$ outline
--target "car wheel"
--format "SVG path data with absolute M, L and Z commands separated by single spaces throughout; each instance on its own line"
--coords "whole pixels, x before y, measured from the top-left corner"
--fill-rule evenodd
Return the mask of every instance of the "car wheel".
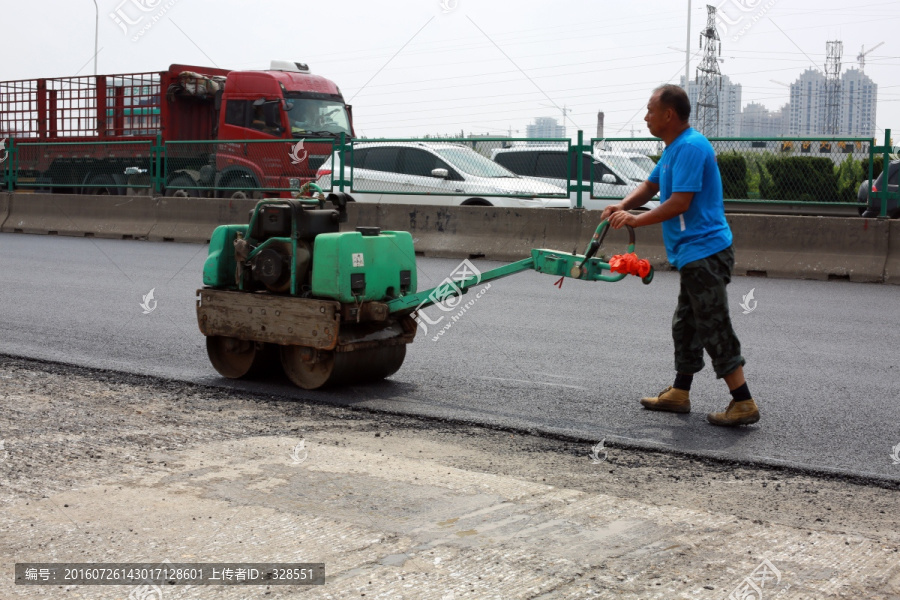
M 494 206 L 486 200 L 482 199 L 468 199 L 461 203 L 462 206 L 488 206 L 486 207 Z

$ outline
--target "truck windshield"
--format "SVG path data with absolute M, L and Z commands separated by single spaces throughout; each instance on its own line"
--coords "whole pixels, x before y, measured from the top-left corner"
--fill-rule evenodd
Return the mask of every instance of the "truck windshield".
M 348 115 L 343 103 L 338 101 L 303 98 L 288 99 L 293 105 L 288 112 L 292 136 L 337 136 L 341 133 L 351 134 Z
M 455 146 L 434 147 L 434 150 L 445 160 L 460 170 L 471 175 L 482 177 L 519 177 L 502 166 L 467 147 Z

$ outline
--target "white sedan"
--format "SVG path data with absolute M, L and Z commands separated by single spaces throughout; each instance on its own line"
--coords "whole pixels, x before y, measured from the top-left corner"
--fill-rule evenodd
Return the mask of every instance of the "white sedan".
M 521 177 L 462 144 L 443 142 L 373 142 L 354 143 L 352 153 L 346 153 L 344 179 L 351 182 L 348 192 L 357 202 L 433 205 L 493 206 L 515 208 L 570 208 L 568 192 L 558 186 Z M 317 184 L 324 189 L 330 189 L 338 158 L 336 153 L 324 162 L 317 172 Z

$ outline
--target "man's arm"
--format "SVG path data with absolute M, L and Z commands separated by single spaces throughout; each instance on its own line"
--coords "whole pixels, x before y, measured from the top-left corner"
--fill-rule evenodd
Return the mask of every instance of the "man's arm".
M 606 207 L 601 215 L 601 220 L 606 220 L 613 212 L 625 211 L 640 207 L 653 198 L 659 192 L 659 185 L 645 180 L 627 195 L 620 203 Z
M 636 216 L 623 211 L 616 211 L 609 217 L 611 225 L 615 230 L 627 225 L 633 227 L 638 227 L 657 224 L 686 212 L 689 208 L 695 192 L 675 192 L 664 202 L 656 208 Z

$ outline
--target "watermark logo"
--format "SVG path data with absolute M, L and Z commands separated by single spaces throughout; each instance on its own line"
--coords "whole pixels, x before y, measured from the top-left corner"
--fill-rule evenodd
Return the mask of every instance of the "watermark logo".
M 763 0 L 724 0 L 717 6 L 716 19 L 716 26 L 721 38 L 728 37 L 735 42 L 751 29 L 753 25 L 765 16 L 778 0 L 769 0 L 762 6 Z
M 297 445 L 295 445 L 290 454 L 292 462 L 296 465 L 302 464 L 308 457 L 308 452 L 305 447 L 305 440 L 301 440 Z
M 429 295 L 427 299 L 422 301 L 414 311 L 414 319 L 422 329 L 424 334 L 428 335 L 429 325 L 437 325 L 443 322 L 445 318 L 449 316 L 449 320 L 431 339 L 436 342 L 453 324 L 459 320 L 490 287 L 488 283 L 474 298 L 463 305 L 462 301 L 463 289 L 480 284 L 482 276 L 481 272 L 467 258 L 455 268 L 450 277 L 445 278 Z M 457 312 L 453 315 L 442 315 L 435 319 L 430 318 L 424 311 L 425 304 L 437 306 L 444 313 Z
M 156 585 L 143 584 L 134 588 L 128 596 L 128 600 L 163 600 L 163 592 L 161 588 Z
M 900 465 L 900 443 L 892 448 L 892 452 L 891 456 L 894 465 Z M 2 441 L 0 441 L 0 449 L 2 449 Z M 2 462 L 2 454 L 0 454 L 0 462 Z
M 608 454 L 607 450 L 604 445 L 605 441 L 605 437 L 599 443 L 592 447 L 590 456 L 591 458 L 591 464 L 601 464 L 608 459 Z M 600 454 L 602 451 L 602 459 Z
M 304 148 L 304 142 L 305 141 L 301 140 L 297 142 L 297 144 L 293 145 L 289 154 L 292 164 L 299 164 L 307 159 L 308 153 Z
M 6 149 L 5 145 L 8 138 L 3 138 L 0 142 L 0 163 L 2 163 L 6 160 L 8 156 L 8 152 Z
M 157 302 L 154 298 L 155 287 L 150 292 L 142 297 L 143 300 L 140 306 L 143 310 L 143 314 L 149 314 L 155 310 L 157 306 Z
M 756 569 L 737 586 L 726 599 L 729 600 L 764 600 L 764 591 L 768 584 L 770 591 L 773 586 L 780 584 L 782 577 L 781 573 L 768 559 L 764 559 Z M 790 589 L 789 585 L 771 597 L 775 598 Z
M 752 288 L 748 294 L 742 296 L 742 301 L 740 305 L 743 310 L 743 314 L 748 314 L 754 311 L 757 306 L 758 302 L 754 298 L 755 288 Z
M 440 5 L 441 10 L 443 14 L 447 14 L 451 12 L 457 8 L 460 0 L 441 0 Z
M 179 0 L 169 0 L 164 5 L 162 0 L 122 0 L 109 15 L 113 22 L 120 27 L 125 35 L 130 35 L 134 28 L 141 27 L 131 38 L 131 41 L 136 42 L 156 23 L 162 19 L 171 7 L 176 4 Z M 150 13 L 154 13 L 151 17 Z

